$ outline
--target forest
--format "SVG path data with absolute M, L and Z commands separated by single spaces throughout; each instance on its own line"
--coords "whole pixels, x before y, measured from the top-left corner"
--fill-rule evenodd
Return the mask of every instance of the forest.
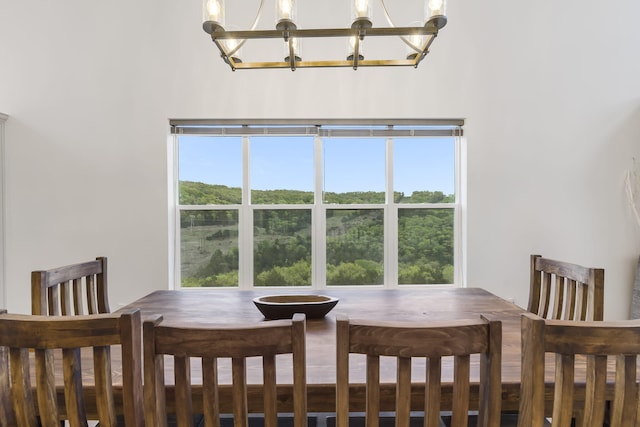
M 382 284 L 384 279 L 384 214 L 382 209 L 368 209 L 352 208 L 331 209 L 331 205 L 368 204 L 384 204 L 384 193 L 372 192 L 351 192 L 347 193 L 323 193 L 324 203 L 328 205 L 326 223 L 326 285 L 369 285 Z M 411 207 L 412 203 L 452 203 L 455 197 L 438 191 L 419 191 L 408 195 L 398 192 L 394 194 L 395 203 L 402 203 L 403 208 L 398 210 L 398 284 L 442 284 L 453 283 L 453 237 L 454 217 L 452 208 L 425 209 Z M 253 247 L 254 286 L 311 286 L 311 272 L 311 209 L 271 209 L 254 209 Z M 238 286 L 239 253 L 238 248 L 238 210 L 234 208 L 218 210 L 182 210 L 180 215 L 182 287 Z M 239 205 L 242 201 L 240 188 L 186 181 L 180 181 L 179 198 L 181 205 Z M 313 192 L 289 190 L 253 190 L 251 194 L 252 205 L 270 204 L 313 205 Z

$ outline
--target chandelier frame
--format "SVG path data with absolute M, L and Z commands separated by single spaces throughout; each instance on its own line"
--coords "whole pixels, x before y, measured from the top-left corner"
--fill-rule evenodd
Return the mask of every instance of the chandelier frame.
M 395 67 L 407 66 L 416 68 L 426 56 L 440 29 L 446 25 L 448 19 L 443 15 L 431 16 L 423 26 L 396 27 L 393 23 L 385 5 L 384 0 L 380 0 L 387 20 L 391 27 L 373 27 L 369 19 L 355 20 L 350 28 L 332 28 L 298 29 L 294 22 L 279 23 L 274 30 L 255 30 L 261 16 L 264 0 L 261 0 L 259 8 L 251 29 L 227 31 L 215 21 L 203 21 L 203 30 L 210 35 L 213 42 L 217 47 L 224 62 L 228 64 L 233 71 L 240 69 L 273 69 L 288 68 L 294 71 L 299 68 L 350 67 L 356 70 L 360 67 L 378 67 L 382 66 Z M 353 54 L 342 60 L 323 60 L 305 61 L 295 54 L 294 40 L 309 38 L 332 38 L 330 37 L 354 38 Z M 281 61 L 243 61 L 234 55 L 247 40 L 264 39 L 279 39 L 288 43 L 289 55 Z M 367 60 L 361 55 L 360 44 L 366 37 L 398 37 L 415 52 L 402 59 L 381 59 Z M 424 36 L 424 41 L 421 46 L 414 45 L 408 38 L 417 35 Z M 224 40 L 235 40 L 239 42 L 231 50 L 225 45 Z

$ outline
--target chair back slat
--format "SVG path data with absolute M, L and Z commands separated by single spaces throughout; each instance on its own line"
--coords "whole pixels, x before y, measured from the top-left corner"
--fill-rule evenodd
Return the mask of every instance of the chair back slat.
M 10 373 L 8 369 L 0 369 L 0 425 L 5 426 L 12 426 L 16 424 L 15 414 L 13 408 L 13 401 L 11 393 L 10 377 Z M 0 347 L 0 365 L 4 368 L 9 366 L 9 349 L 5 347 Z
M 85 409 L 85 405 L 83 393 L 81 365 L 81 356 L 79 348 L 63 348 L 63 372 L 65 380 L 64 391 L 65 402 L 67 409 L 67 415 L 69 422 L 72 426 L 80 426 L 83 420 L 87 420 Z
M 640 322 L 636 321 L 578 321 L 544 319 L 532 313 L 522 315 L 522 358 L 519 427 L 541 426 L 546 416 L 552 416 L 552 427 L 574 426 L 583 427 L 607 424 L 615 427 L 636 425 L 638 416 L 637 358 L 640 354 Z M 554 371 L 554 396 L 552 414 L 545 413 L 545 369 Z M 608 387 L 614 388 L 611 410 L 607 410 Z M 549 362 L 548 353 L 555 354 L 553 367 L 545 367 L 545 362 Z M 608 373 L 615 358 L 615 377 L 608 377 Z M 584 399 L 579 402 L 574 401 L 578 395 L 578 390 L 584 393 Z
M 635 426 L 637 422 L 636 418 L 638 414 L 633 410 L 638 399 L 638 393 L 636 381 L 637 363 L 637 356 L 633 355 L 619 355 L 616 359 L 616 367 L 618 375 L 616 379 L 616 389 L 615 396 L 611 410 L 611 425 L 624 425 Z
M 88 276 L 86 276 L 86 285 L 85 289 L 86 293 L 87 308 L 90 313 L 96 313 L 101 312 L 98 306 L 98 301 L 100 300 L 99 293 L 97 289 L 97 282 L 92 274 Z M 81 288 L 81 284 L 80 280 L 76 280 L 77 285 L 74 291 L 75 298 L 76 302 L 76 312 L 81 312 L 82 308 Z
M 544 258 L 540 255 L 531 255 L 530 264 L 530 289 L 528 311 L 545 318 L 564 320 L 603 320 L 604 314 L 604 270 L 599 268 L 590 268 L 570 263 Z
M 586 385 L 584 409 L 584 427 L 604 424 L 605 408 L 605 392 L 607 372 L 607 355 L 599 355 L 589 354 L 587 357 L 587 364 Z
M 40 309 L 41 305 L 39 302 L 37 312 L 34 310 L 31 314 L 47 314 L 57 316 L 61 315 L 61 310 L 59 302 L 60 300 L 59 293 L 60 295 L 60 286 L 55 286 L 46 288 L 47 298 L 45 305 L 49 309 L 45 310 Z M 40 302 L 40 295 L 41 291 L 39 289 L 38 297 Z M 32 289 L 33 292 L 33 286 Z
M 232 394 L 233 404 L 234 426 L 243 427 L 248 427 L 248 419 L 247 415 L 248 411 L 246 379 L 246 359 L 243 357 L 234 357 L 232 360 Z
M 555 379 L 557 390 L 561 392 L 554 394 L 553 418 L 557 420 L 558 425 L 571 425 L 574 413 L 573 403 L 574 399 L 574 375 L 575 357 L 571 354 L 558 354 L 556 357 L 556 374 Z
M 467 421 L 469 410 L 469 393 L 470 371 L 470 355 L 454 356 L 454 377 L 453 396 L 452 419 L 452 427 L 463 427 L 467 426 Z
M 565 278 L 560 276 L 555 275 L 554 285 L 552 286 L 554 293 L 552 314 L 552 318 L 562 318 L 563 312 L 563 308 L 565 304 L 564 298 L 566 293 L 565 290 Z M 569 301 L 568 300 L 566 306 L 570 306 Z
M 94 260 L 46 270 L 32 271 L 31 279 L 32 314 L 43 315 L 51 315 L 60 316 L 94 314 L 110 312 L 107 290 L 107 257 L 99 257 Z
M 73 292 L 71 282 L 67 281 L 60 284 L 59 287 L 60 303 L 61 315 L 72 315 L 74 312 L 72 307 L 73 305 L 72 299 L 74 294 Z
M 205 421 L 206 425 L 213 427 L 220 427 L 220 421 L 219 397 L 218 388 L 218 374 L 217 359 L 213 358 L 203 358 L 203 397 L 204 401 L 212 403 L 205 405 L 204 412 Z
M 141 327 L 140 314 L 138 310 L 121 313 L 84 316 L 60 316 L 18 315 L 0 314 L 0 372 L 9 373 L 9 380 L 4 379 L 0 382 L 2 402 L 2 426 L 36 426 L 36 416 L 43 427 L 59 427 L 61 419 L 58 410 L 59 405 L 64 405 L 64 416 L 72 427 L 87 425 L 85 384 L 91 384 L 90 378 L 82 375 L 81 352 L 93 349 L 94 363 L 95 406 L 97 410 L 97 420 L 103 426 L 117 426 L 115 401 L 112 383 L 111 346 L 119 346 L 122 350 L 122 364 L 117 368 L 122 380 L 122 412 L 127 426 L 140 427 L 144 425 L 141 367 Z M 56 381 L 63 381 L 64 401 L 58 402 L 56 391 Z M 30 355 L 33 350 L 36 382 L 32 384 L 30 372 Z M 61 364 L 61 372 L 55 373 Z M 34 393 L 37 397 L 37 406 L 34 399 Z M 10 391 L 4 388 L 10 384 Z M 12 406 L 14 413 L 9 415 Z M 9 399 L 12 405 L 6 404 Z
M 431 357 L 426 362 L 425 395 L 425 427 L 440 427 L 440 412 L 441 390 L 442 362 L 441 357 Z
M 292 320 L 281 320 L 245 325 L 177 325 L 163 324 L 161 316 L 144 322 L 145 406 L 148 422 L 155 426 L 165 426 L 167 418 L 163 359 L 165 355 L 174 357 L 176 414 L 179 427 L 188 425 L 193 422 L 193 408 L 190 386 L 190 373 L 189 360 L 201 359 L 203 374 L 203 394 L 207 404 L 204 411 L 205 427 L 218 427 L 220 422 L 218 378 L 219 359 L 231 359 L 231 390 L 234 427 L 248 427 L 247 358 L 262 357 L 263 387 L 262 391 L 265 426 L 278 427 L 278 394 L 276 354 L 292 354 L 294 427 L 302 427 L 307 425 L 306 394 L 305 316 L 297 313 Z
M 396 403 L 395 412 L 397 427 L 409 426 L 411 410 L 412 358 L 420 358 L 426 361 L 425 402 L 425 427 L 440 426 L 442 357 L 454 357 L 454 376 L 452 412 L 452 426 L 467 426 L 469 418 L 471 355 L 480 355 L 479 371 L 480 381 L 480 421 L 482 426 L 499 426 L 501 402 L 501 322 L 486 320 L 423 324 L 396 322 L 381 322 L 365 320 L 353 320 L 343 315 L 337 315 L 337 350 L 336 419 L 338 427 L 347 427 L 349 423 L 349 353 L 366 354 L 367 362 L 366 393 L 366 425 L 377 425 L 380 410 L 379 395 L 380 356 L 396 357 Z
M 174 356 L 175 382 L 175 396 L 176 402 L 181 402 L 176 405 L 176 419 L 178 426 L 185 426 L 192 423 L 193 413 L 193 408 L 191 388 L 191 367 L 190 358 L 185 356 Z
M 277 399 L 276 366 L 275 354 L 263 355 L 263 388 L 264 410 L 264 417 L 265 427 L 277 427 Z
M 379 421 L 380 405 L 379 407 L 380 397 L 380 357 L 377 355 L 367 355 L 366 360 L 366 375 L 368 387 L 366 396 L 367 400 L 366 409 L 367 413 L 366 414 L 372 425 L 377 425 Z
M 396 422 L 398 426 L 408 427 L 410 422 L 411 402 L 411 357 L 398 357 L 397 362 L 396 400 Z
M 97 408 L 100 419 L 107 420 L 101 423 L 101 426 L 113 426 L 117 425 L 117 419 L 115 409 L 115 403 L 113 399 L 114 394 L 112 385 L 111 358 L 111 347 L 95 347 L 93 351 L 94 357 L 94 368 Z
M 54 425 L 59 422 L 59 414 L 55 383 L 54 354 L 54 350 L 50 349 L 35 349 L 35 362 L 36 376 L 38 383 L 44 385 L 38 390 L 37 397 L 39 409 L 44 407 L 45 411 L 46 420 L 41 420 L 43 424 L 50 425 Z
M 18 426 L 27 426 L 25 427 L 37 426 L 37 414 L 35 409 L 33 392 L 31 387 L 29 357 L 28 349 L 18 348 L 9 348 L 10 359 L 9 357 L 10 367 L 4 367 L 7 372 L 11 372 L 11 392 L 13 396 L 13 406 L 15 410 L 15 417 Z

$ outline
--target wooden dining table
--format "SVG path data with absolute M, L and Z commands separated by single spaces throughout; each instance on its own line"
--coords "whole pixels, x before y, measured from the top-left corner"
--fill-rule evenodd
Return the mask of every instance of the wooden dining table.
M 322 319 L 307 319 L 306 332 L 308 412 L 333 412 L 335 408 L 336 360 L 336 314 L 343 314 L 352 318 L 420 322 L 436 322 L 460 319 L 478 319 L 481 315 L 502 321 L 503 340 L 502 361 L 502 411 L 517 411 L 519 402 L 521 350 L 520 339 L 520 317 L 524 309 L 483 289 L 477 288 L 437 287 L 407 287 L 398 289 L 336 288 L 317 290 L 287 288 L 243 290 L 205 289 L 162 290 L 156 291 L 129 304 L 121 309 L 140 308 L 143 320 L 161 314 L 165 323 L 173 325 L 246 323 L 267 321 L 253 302 L 254 298 L 267 295 L 320 294 L 339 298 L 339 303 Z M 350 396 L 353 411 L 363 411 L 365 399 L 364 378 L 364 360 L 353 359 L 351 363 L 353 374 Z M 383 410 L 391 410 L 395 400 L 395 367 L 390 362 L 381 366 L 381 405 Z M 249 365 L 249 412 L 262 412 L 262 399 L 260 378 L 253 378 Z M 419 383 L 425 381 L 419 365 L 414 370 L 415 387 L 411 396 L 417 411 L 424 405 L 424 390 Z M 443 368 L 444 379 L 442 394 L 444 411 L 451 406 L 452 381 L 447 381 L 447 376 L 452 379 L 452 364 Z M 278 388 L 279 400 L 285 413 L 291 409 L 292 397 L 292 382 L 284 378 L 285 385 Z M 221 410 L 231 412 L 231 399 L 229 379 L 220 375 L 221 388 L 220 392 Z M 172 364 L 165 361 L 168 406 L 170 411 L 173 405 Z M 478 377 L 472 378 L 470 407 L 477 408 L 478 390 Z M 194 391 L 194 411 L 202 407 L 201 391 L 196 387 Z M 192 376 L 196 383 L 199 373 L 196 365 Z

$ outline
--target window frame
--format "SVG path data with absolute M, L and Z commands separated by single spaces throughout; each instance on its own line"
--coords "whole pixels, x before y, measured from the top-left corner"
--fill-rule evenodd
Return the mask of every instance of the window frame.
M 170 124 L 171 134 L 168 140 L 169 168 L 169 226 L 170 289 L 191 289 L 181 287 L 180 230 L 180 212 L 191 210 L 238 210 L 239 224 L 253 224 L 253 211 L 258 210 L 311 210 L 312 236 L 322 236 L 311 240 L 311 286 L 253 286 L 253 226 L 238 227 L 239 266 L 237 287 L 212 287 L 206 289 L 317 289 L 382 287 L 386 288 L 421 287 L 465 287 L 464 230 L 465 188 L 463 184 L 466 142 L 463 137 L 463 119 L 403 119 L 381 120 L 376 119 L 354 120 L 337 119 L 329 120 L 259 120 L 225 119 L 195 120 L 171 119 Z M 253 205 L 249 203 L 250 194 L 249 141 L 251 137 L 265 134 L 285 136 L 314 136 L 314 204 L 265 204 Z M 242 136 L 242 204 L 216 205 L 179 205 L 178 137 L 182 135 L 205 136 Z M 382 209 L 384 216 L 384 276 L 383 285 L 326 285 L 326 211 L 337 209 L 351 210 L 358 209 Z M 322 141 L 324 137 L 331 138 L 368 137 L 385 139 L 386 165 L 385 192 L 387 196 L 384 204 L 326 204 L 317 198 L 323 194 L 322 173 L 323 168 Z M 453 231 L 454 280 L 452 284 L 398 284 L 398 214 L 400 209 L 452 209 L 454 218 Z M 396 203 L 393 199 L 393 138 L 416 137 L 439 137 L 454 137 L 454 189 L 455 201 L 451 203 Z

